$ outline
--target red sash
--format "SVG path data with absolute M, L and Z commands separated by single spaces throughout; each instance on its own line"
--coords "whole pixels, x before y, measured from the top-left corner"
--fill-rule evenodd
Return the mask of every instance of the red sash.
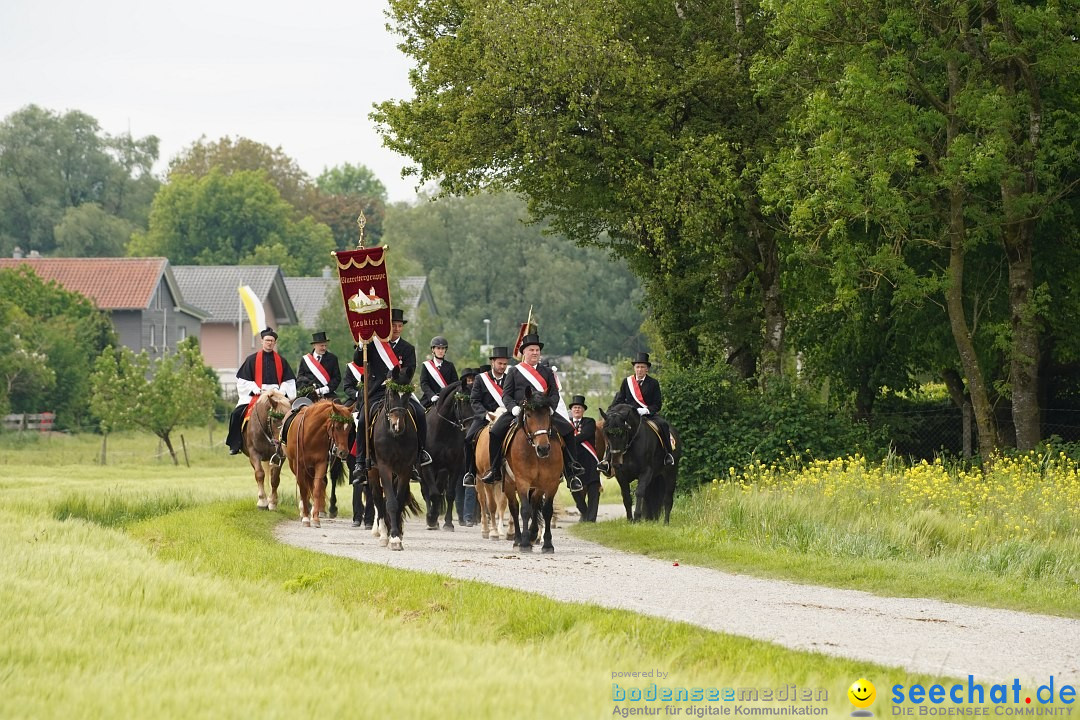
M 363 377 L 364 369 L 360 366 L 355 363 L 351 362 L 347 365 L 358 383 L 363 381 Z
M 502 406 L 502 401 L 503 389 L 495 382 L 493 377 L 489 371 L 480 375 L 485 387 L 498 406 Z
M 587 441 L 582 441 L 580 444 L 598 463 L 599 461 L 598 455 L 595 449 L 591 443 Z
M 321 381 L 323 385 L 329 386 L 330 381 L 328 372 L 323 365 L 316 360 L 313 354 L 308 354 L 303 357 L 306 364 L 316 377 Z
M 447 384 L 439 369 L 434 364 L 433 360 L 427 360 L 423 363 L 429 373 L 438 384 L 440 388 L 445 388 Z
M 640 387 L 635 375 L 630 375 L 626 381 L 631 394 L 636 402 L 643 408 L 648 408 L 647 404 L 644 400 Z
M 260 350 L 256 355 L 255 362 L 255 377 L 254 381 L 261 391 L 262 386 L 263 372 L 263 357 L 264 353 Z M 276 378 L 276 384 L 280 386 L 283 373 L 282 360 L 279 354 L 274 351 L 273 353 L 275 362 Z M 259 395 L 252 395 L 244 415 L 245 420 L 249 417 L 256 402 L 257 402 Z
M 380 357 L 387 368 L 390 369 L 400 367 L 401 363 L 389 342 L 375 339 L 373 343 Z
M 514 367 L 538 390 L 545 395 L 548 391 L 548 386 L 546 381 L 542 375 L 533 367 L 523 362 Z

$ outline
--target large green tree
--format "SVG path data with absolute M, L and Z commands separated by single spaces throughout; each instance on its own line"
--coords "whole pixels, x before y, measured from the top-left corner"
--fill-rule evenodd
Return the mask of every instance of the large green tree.
M 421 180 L 438 180 L 446 193 L 466 193 L 488 188 L 509 189 L 526 195 L 535 214 L 549 218 L 555 230 L 576 241 L 599 244 L 622 257 L 644 282 L 648 306 L 668 352 L 684 361 L 720 359 L 736 362 L 744 373 L 780 371 L 786 327 L 775 221 L 764 213 L 755 187 L 762 163 L 780 126 L 783 93 L 757 94 L 751 82 L 751 59 L 764 44 L 767 15 L 756 2 L 657 3 L 645 0 L 545 0 L 524 4 L 503 0 L 457 0 L 453 2 L 391 1 L 391 15 L 405 52 L 419 64 L 410 77 L 416 95 L 412 99 L 380 104 L 375 114 L 389 146 L 416 161 Z
M 147 234 L 136 234 L 129 246 L 129 254 L 167 257 L 175 264 L 279 264 L 287 275 L 318 275 L 335 247 L 328 227 L 309 218 L 292 220 L 292 209 L 261 171 L 239 171 L 229 174 L 215 167 L 205 176 L 176 175 L 155 197 Z
M 1080 46 L 1075 40 L 1080 4 L 1072 0 L 1026 3 L 955 0 L 939 3 L 881 0 L 861 3 L 775 0 L 775 33 L 789 42 L 783 57 L 763 70 L 789 87 L 797 77 L 802 109 L 792 117 L 793 140 L 773 169 L 784 178 L 773 197 L 793 219 L 803 244 L 809 241 L 831 261 L 856 253 L 868 260 L 862 267 L 896 284 L 900 299 L 932 298 L 943 304 L 958 362 L 978 425 L 981 452 L 988 455 L 1002 442 L 992 405 L 997 390 L 1010 396 L 1017 447 L 1031 449 L 1040 438 L 1039 370 L 1043 331 L 1050 311 L 1049 276 L 1038 278 L 1038 255 L 1056 241 L 1046 236 L 1052 211 L 1076 186 L 1076 167 L 1080 159 Z M 1005 366 L 996 373 L 993 358 L 1000 352 Z
M 57 247 L 56 228 L 66 220 L 66 211 L 84 206 L 95 206 L 104 214 L 138 226 L 145 226 L 150 203 L 159 183 L 151 172 L 158 155 L 158 138 L 151 136 L 137 139 L 127 134 L 111 136 L 103 132 L 94 117 L 75 110 L 60 114 L 30 104 L 5 118 L 0 125 L 0 254 L 9 256 L 15 246 L 48 254 Z M 90 244 L 86 250 L 111 252 L 112 248 Z

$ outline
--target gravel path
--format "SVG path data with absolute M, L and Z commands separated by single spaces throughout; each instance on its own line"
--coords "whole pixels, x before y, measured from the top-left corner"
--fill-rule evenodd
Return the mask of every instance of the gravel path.
M 458 527 L 456 532 L 428 531 L 420 519 L 412 519 L 406 526 L 402 553 L 382 548 L 370 532 L 352 527 L 349 519 L 325 520 L 321 529 L 302 528 L 298 522 L 282 523 L 275 533 L 282 542 L 316 551 L 397 568 L 430 572 L 538 593 L 562 601 L 583 602 L 686 622 L 716 631 L 768 641 L 795 648 L 961 678 L 973 674 L 978 682 L 1020 680 L 1046 682 L 1051 674 L 1061 682 L 1080 681 L 1080 620 L 964 606 L 929 599 L 887 598 L 860 592 L 761 579 L 643 557 L 573 538 L 562 529 L 553 529 L 554 555 L 517 554 L 508 541 L 482 540 L 479 527 Z M 621 508 L 601 506 L 601 511 L 621 512 Z

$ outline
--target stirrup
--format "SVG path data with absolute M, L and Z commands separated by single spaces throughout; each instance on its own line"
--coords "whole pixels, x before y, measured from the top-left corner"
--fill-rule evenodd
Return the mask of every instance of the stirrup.
M 419 468 L 414 464 L 410 469 L 410 482 L 417 483 L 422 483 L 422 477 Z
M 598 462 L 597 467 L 598 470 L 606 475 L 610 475 L 610 466 L 609 462 L 605 459 Z
M 463 487 L 475 487 L 475 476 L 472 472 L 468 472 L 463 476 L 462 483 Z
M 570 478 L 567 478 L 567 486 L 571 492 L 579 492 L 584 490 L 583 484 L 580 478 L 575 476 L 571 476 Z
M 499 479 L 496 474 L 496 473 L 493 467 L 480 479 L 486 484 L 494 485 Z
M 664 462 L 665 466 L 674 466 L 675 462 L 673 454 L 669 452 L 670 453 L 666 453 Z
M 275 451 L 275 452 L 268 461 L 270 465 L 281 467 L 284 459 L 282 455 Z
M 431 463 L 432 459 L 429 453 L 425 450 L 420 450 L 418 456 L 418 462 L 420 466 L 425 466 Z

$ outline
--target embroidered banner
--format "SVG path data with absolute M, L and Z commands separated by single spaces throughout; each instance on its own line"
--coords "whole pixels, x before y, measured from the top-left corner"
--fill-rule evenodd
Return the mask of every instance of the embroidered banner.
M 391 301 L 385 262 L 385 247 L 370 248 L 335 252 L 342 295 L 349 326 L 355 342 L 367 342 L 374 338 L 385 341 L 389 339 L 391 332 Z

